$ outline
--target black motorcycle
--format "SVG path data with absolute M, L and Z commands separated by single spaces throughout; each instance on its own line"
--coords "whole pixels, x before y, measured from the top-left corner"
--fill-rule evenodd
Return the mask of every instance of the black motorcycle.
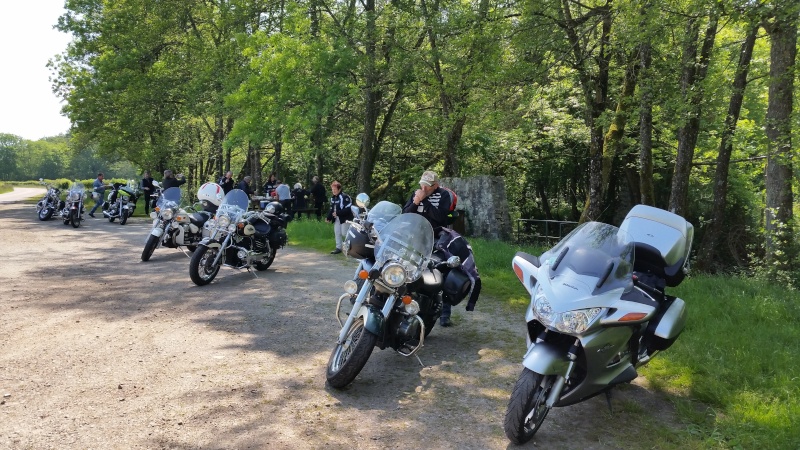
M 132 183 L 125 185 L 121 183 L 113 183 L 111 191 L 108 197 L 108 201 L 104 202 L 103 207 L 103 216 L 108 218 L 109 222 L 113 222 L 119 218 L 120 225 L 125 225 L 129 217 L 133 215 L 136 207 L 136 203 L 140 193 Z
M 71 224 L 75 228 L 79 228 L 83 219 L 84 203 L 87 196 L 85 186 L 80 182 L 76 181 L 72 185 L 66 195 L 65 201 L 60 211 L 60 216 L 64 224 Z
M 61 199 L 61 191 L 51 184 L 47 183 L 41 178 L 39 178 L 40 184 L 47 186 L 47 191 L 43 198 L 37 203 L 36 207 L 39 220 L 44 221 L 50 219 L 55 212 L 64 208 L 64 203 Z
M 389 213 L 386 217 L 377 213 L 382 202 L 367 214 L 366 220 L 356 226 L 351 225 L 345 246 L 349 255 L 361 258 L 357 279 L 345 282 L 345 293 L 339 300 L 336 313 L 337 319 L 345 299 L 351 299 L 352 308 L 341 330 L 329 360 L 326 375 L 328 383 L 335 388 L 342 388 L 351 383 L 362 369 L 376 346 L 382 349 L 389 347 L 404 356 L 413 356 L 423 347 L 425 338 L 430 333 L 441 314 L 443 302 L 457 305 L 469 292 L 470 280 L 456 269 L 462 263 L 457 255 L 444 260 L 433 253 L 434 233 L 430 224 L 422 215 L 410 213 L 392 216 L 400 206 L 380 208 Z M 358 195 L 357 204 L 362 208 L 367 207 Z
M 258 271 L 266 270 L 274 260 L 277 249 L 286 245 L 288 239 L 285 229 L 289 218 L 283 211 L 283 207 L 277 202 L 268 203 L 263 211 L 247 211 L 249 199 L 245 192 L 235 188 L 225 196 L 214 217 L 205 223 L 205 232 L 209 234 L 199 244 L 190 261 L 189 270 L 190 277 L 194 283 L 201 286 L 210 283 L 216 276 L 223 265 L 234 268 L 250 270 L 253 266 Z

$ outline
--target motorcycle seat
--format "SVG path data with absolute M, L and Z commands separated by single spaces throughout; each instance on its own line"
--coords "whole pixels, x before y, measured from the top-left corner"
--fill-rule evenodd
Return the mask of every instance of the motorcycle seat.
M 207 220 L 211 217 L 207 214 L 201 213 L 189 213 L 188 216 L 190 220 L 191 223 L 199 227 L 202 227 Z

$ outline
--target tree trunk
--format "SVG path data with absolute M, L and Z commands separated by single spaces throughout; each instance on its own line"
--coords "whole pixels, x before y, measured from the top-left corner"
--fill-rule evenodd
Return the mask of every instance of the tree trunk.
M 364 125 L 359 153 L 359 168 L 357 176 L 357 192 L 369 192 L 371 184 L 372 176 L 377 157 L 375 146 L 376 140 L 376 128 L 382 95 L 380 86 L 376 51 L 377 43 L 375 0 L 366 0 L 364 6 L 366 17 L 365 49 L 367 66 L 365 75 L 364 98 L 365 102 Z
M 712 219 L 704 234 L 703 242 L 698 255 L 697 265 L 701 270 L 716 271 L 715 266 L 720 263 L 718 255 L 718 250 L 721 239 L 725 234 L 724 226 L 725 212 L 727 203 L 728 180 L 730 161 L 733 149 L 733 140 L 742 105 L 752 53 L 759 29 L 759 25 L 752 25 L 748 31 L 744 41 L 741 46 L 738 63 L 734 78 L 732 92 L 723 130 L 721 135 L 714 181 L 714 196 L 712 210 Z
M 655 205 L 655 198 L 653 182 L 652 139 L 653 120 L 652 116 L 653 106 L 652 101 L 653 93 L 651 68 L 652 60 L 652 52 L 651 37 L 647 32 L 643 32 L 644 40 L 640 46 L 640 68 L 641 72 L 640 87 L 641 96 L 639 125 L 640 143 L 639 159 L 638 163 L 639 169 L 639 188 L 640 196 L 638 200 L 644 205 Z M 651 1 L 646 1 L 643 5 L 640 13 L 642 30 L 649 30 L 648 22 L 652 5 Z
M 702 110 L 703 94 L 702 83 L 705 78 L 716 36 L 717 22 L 717 14 L 715 10 L 709 18 L 709 22 L 706 29 L 699 61 L 696 57 L 696 44 L 698 27 L 692 18 L 689 23 L 688 40 L 684 56 L 684 66 L 682 78 L 682 90 L 684 98 L 688 106 L 688 118 L 686 122 L 678 131 L 678 147 L 671 191 L 669 210 L 685 218 L 687 211 L 689 181 L 694 152 L 700 128 L 700 118 Z
M 797 27 L 797 16 L 781 17 L 784 11 L 779 11 L 774 23 L 765 26 L 771 38 L 770 59 L 770 78 L 766 130 L 769 150 L 766 171 L 766 261 L 770 268 L 790 269 L 793 255 L 791 247 L 793 241 L 792 224 L 792 207 L 793 203 L 792 180 L 791 116 L 793 104 L 793 67 L 796 59 Z

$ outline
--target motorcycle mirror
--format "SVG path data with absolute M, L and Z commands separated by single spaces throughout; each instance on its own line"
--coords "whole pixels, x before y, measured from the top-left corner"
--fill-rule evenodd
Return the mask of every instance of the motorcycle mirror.
M 452 256 L 448 258 L 447 262 L 447 266 L 451 268 L 453 268 L 457 267 L 461 265 L 461 262 L 460 257 L 456 256 Z
M 356 198 L 356 204 L 361 208 L 366 208 L 369 206 L 370 200 L 369 196 L 365 193 L 359 193 Z
M 39 181 L 42 182 L 43 180 L 43 178 L 39 178 Z

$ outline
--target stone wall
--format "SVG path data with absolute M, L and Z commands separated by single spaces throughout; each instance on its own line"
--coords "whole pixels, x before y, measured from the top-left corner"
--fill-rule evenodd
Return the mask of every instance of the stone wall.
M 457 207 L 461 216 L 452 227 L 466 236 L 473 236 L 490 239 L 498 239 L 507 240 L 511 238 L 512 227 L 505 190 L 505 185 L 502 177 L 486 176 L 477 176 L 468 178 L 442 178 L 440 184 L 455 191 L 458 197 L 458 203 Z

